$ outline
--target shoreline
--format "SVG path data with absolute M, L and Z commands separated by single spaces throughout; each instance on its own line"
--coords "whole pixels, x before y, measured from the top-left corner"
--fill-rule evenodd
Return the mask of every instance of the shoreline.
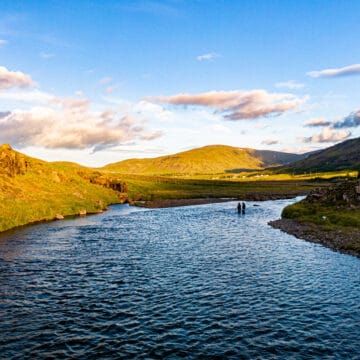
M 278 229 L 297 238 L 311 242 L 320 244 L 332 250 L 360 258 L 360 249 L 358 250 L 353 248 L 354 245 L 359 244 L 360 240 L 360 229 L 349 228 L 339 228 L 335 230 L 326 231 L 320 226 L 310 223 L 303 223 L 293 219 L 283 219 L 285 218 L 268 222 L 268 224 L 274 228 Z
M 101 209 L 97 211 L 91 211 L 83 213 L 80 212 L 82 211 L 75 212 L 77 213 L 63 215 L 61 214 L 57 214 L 53 217 L 44 218 L 37 220 L 31 221 L 27 223 L 12 227 L 2 231 L 0 231 L 0 236 L 21 229 L 34 226 L 37 225 L 44 224 L 52 222 L 58 222 L 62 221 L 75 219 L 84 217 L 91 216 L 99 215 L 106 211 L 109 211 L 109 206 L 117 204 L 125 204 L 123 203 L 112 203 Z
M 158 208 L 181 207 L 185 206 L 200 205 L 225 202 L 235 201 L 239 200 L 236 198 L 191 198 L 187 199 L 168 199 L 154 200 L 142 201 L 144 202 L 138 201 L 129 203 L 131 206 L 135 206 L 155 209 Z
M 131 206 L 135 206 L 154 209 L 159 208 L 180 207 L 185 206 L 202 205 L 214 203 L 218 203 L 236 201 L 264 201 L 294 198 L 303 194 L 296 193 L 280 194 L 256 193 L 249 193 L 240 198 L 234 197 L 224 197 L 190 198 L 158 199 L 156 200 L 132 201 L 128 198 L 127 201 L 122 201 L 108 204 L 101 210 L 94 212 L 87 212 L 83 215 L 78 212 L 71 214 L 57 214 L 50 218 L 43 218 L 36 220 L 0 231 L 0 235 L 19 229 L 48 222 L 67 220 L 83 216 L 97 215 L 109 209 L 108 206 L 127 203 Z M 63 218 L 57 216 L 59 215 L 63 217 Z
M 130 206 L 136 206 L 148 208 L 159 208 L 187 206 L 208 204 L 235 201 L 265 201 L 274 200 L 291 199 L 295 198 L 299 196 L 305 196 L 306 194 L 302 193 L 280 194 L 256 193 L 249 193 L 240 198 L 238 197 L 231 197 L 227 198 L 223 197 L 203 198 L 185 198 L 163 199 L 152 200 L 136 201 L 129 201 Z

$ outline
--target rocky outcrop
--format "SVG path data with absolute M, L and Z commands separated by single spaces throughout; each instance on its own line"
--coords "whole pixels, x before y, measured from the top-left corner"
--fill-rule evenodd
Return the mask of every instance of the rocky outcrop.
M 360 179 L 355 181 L 346 181 L 340 184 L 326 188 L 323 188 L 312 190 L 304 201 L 302 202 L 307 203 L 314 203 L 318 202 L 323 203 L 330 205 L 343 206 L 348 206 L 352 208 L 360 208 Z
M 282 219 L 269 222 L 272 227 L 279 229 L 296 237 L 312 242 L 319 243 L 334 250 L 360 257 L 360 228 L 357 224 L 347 220 L 360 212 L 360 180 L 349 180 L 342 183 L 326 188 L 313 189 L 306 198 L 299 203 L 291 205 L 283 210 Z M 329 221 L 336 213 L 344 215 L 348 224 L 333 222 Z M 301 218 L 301 211 L 310 211 L 312 218 Z M 312 221 L 315 216 L 320 217 L 324 222 L 324 224 Z M 300 213 L 295 210 L 301 205 Z
M 17 175 L 21 175 L 25 174 L 29 166 L 29 162 L 25 156 L 13 150 L 10 145 L 6 144 L 0 146 L 0 174 L 4 174 L 13 177 Z
M 80 171 L 78 175 L 94 184 L 100 185 L 106 188 L 109 188 L 122 193 L 126 193 L 128 191 L 127 184 L 120 179 L 118 178 L 111 177 L 110 175 L 106 175 L 99 172 L 87 173 Z

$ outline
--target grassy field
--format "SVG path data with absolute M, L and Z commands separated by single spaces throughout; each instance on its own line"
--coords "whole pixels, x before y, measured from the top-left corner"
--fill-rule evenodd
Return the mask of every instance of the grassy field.
M 115 163 L 109 164 L 100 169 L 102 171 L 111 171 L 124 174 L 173 176 L 177 175 L 196 174 L 210 174 L 232 172 L 238 173 L 241 169 L 258 170 L 271 166 L 284 164 L 301 158 L 300 155 L 269 151 L 265 151 L 220 145 L 212 145 L 181 152 L 176 154 L 163 156 L 155 158 L 137 159 L 130 159 Z
M 262 200 L 289 197 L 294 197 L 300 194 L 305 194 L 317 187 L 329 186 L 329 181 L 325 180 L 303 180 L 299 179 L 293 180 L 244 181 L 222 180 L 191 179 L 135 175 L 122 175 L 122 179 L 127 183 L 129 199 L 133 201 L 148 200 L 200 198 L 209 198 L 232 197 L 247 200 Z
M 0 231 L 34 222 L 54 219 L 59 214 L 63 216 L 75 215 L 84 210 L 88 213 L 100 212 L 109 204 L 123 202 L 128 198 L 129 202 L 135 204 L 140 201 L 152 201 L 168 199 L 221 198 L 235 198 L 245 200 L 265 200 L 294 197 L 301 194 L 306 194 L 314 188 L 328 186 L 335 179 L 357 174 L 345 172 L 318 174 L 306 174 L 295 176 L 288 174 L 273 174 L 269 172 L 251 172 L 190 175 L 185 173 L 180 176 L 165 177 L 161 176 L 136 175 L 118 174 L 111 169 L 101 172 L 97 169 L 90 169 L 70 162 L 57 162 L 51 163 L 28 157 L 13 150 L 7 145 L 2 145 L 0 149 Z M 109 186 L 114 185 L 114 181 L 122 184 L 126 183 L 126 188 L 119 190 L 127 194 L 112 190 Z
M 309 222 L 323 227 L 327 231 L 334 230 L 340 227 L 355 227 L 360 228 L 360 209 L 355 209 L 342 207 L 338 207 L 329 205 L 327 206 L 323 204 L 312 204 L 300 202 L 285 208 L 282 213 L 282 217 L 292 219 L 296 219 L 302 222 Z

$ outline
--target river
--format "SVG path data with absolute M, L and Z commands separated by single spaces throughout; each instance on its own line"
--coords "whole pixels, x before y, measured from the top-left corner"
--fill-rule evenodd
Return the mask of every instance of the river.
M 111 210 L 99 215 L 41 224 L 8 232 L 0 236 L 0 359 L 49 359 L 53 358 L 100 359 L 106 358 L 125 359 L 360 359 L 360 262 L 358 258 L 338 253 L 319 245 L 297 239 L 267 225 L 268 221 L 279 218 L 282 208 L 295 200 L 281 200 L 262 202 L 248 202 L 246 215 L 237 215 L 235 202 L 152 210 L 120 205 L 112 206 Z

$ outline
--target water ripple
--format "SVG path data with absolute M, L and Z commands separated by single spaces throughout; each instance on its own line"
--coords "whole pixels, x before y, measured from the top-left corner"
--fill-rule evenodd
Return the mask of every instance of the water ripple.
M 262 202 L 256 208 L 249 202 L 246 216 L 236 214 L 234 203 L 226 203 L 170 209 L 147 210 L 115 205 L 112 210 L 98 216 L 45 224 L 12 232 L 0 237 L 0 357 L 7 359 L 117 358 L 136 359 L 225 359 L 357 359 L 360 352 L 360 263 L 357 258 L 333 252 L 319 245 L 304 242 L 267 226 L 267 222 L 278 217 L 281 210 L 289 201 Z

